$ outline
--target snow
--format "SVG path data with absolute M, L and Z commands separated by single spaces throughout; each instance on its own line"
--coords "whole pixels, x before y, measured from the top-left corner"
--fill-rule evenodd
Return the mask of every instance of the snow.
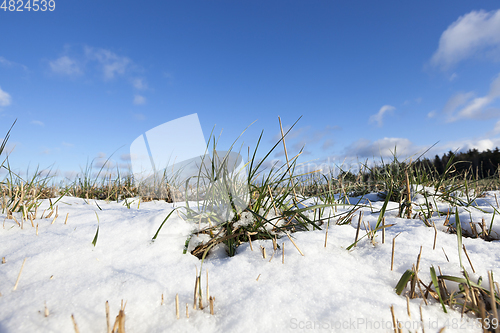
M 475 318 L 465 315 L 462 320 L 459 311 L 449 309 L 448 314 L 444 313 L 439 302 L 429 298 L 429 305 L 424 304 L 422 298 L 410 299 L 411 319 L 407 313 L 406 297 L 395 294 L 394 289 L 402 274 L 414 264 L 422 246 L 419 276 L 425 283 L 430 283 L 429 269 L 432 265 L 447 275 L 461 276 L 456 235 L 446 233 L 445 216 L 434 215 L 431 219 L 438 229 L 436 249 L 433 251 L 434 231 L 418 219 L 397 218 L 397 204 L 389 202 L 385 223 L 395 225 L 386 229 L 384 245 L 379 231 L 373 244 L 366 236 L 350 252 L 345 249 L 354 242 L 358 220 L 357 212 L 350 225 L 335 225 L 338 216 L 331 219 L 325 248 L 325 229 L 295 233 L 291 236 L 304 255 L 303 257 L 286 236 L 278 239 L 278 246 L 284 244 L 285 256 L 282 264 L 282 248 L 273 255 L 272 241 L 252 241 L 253 252 L 248 243 L 241 245 L 234 257 L 227 257 L 222 246 L 218 245 L 204 262 L 183 251 L 187 239 L 198 226 L 190 223 L 174 212 L 165 224 L 154 243 L 151 239 L 175 205 L 158 201 L 138 203 L 137 198 L 129 207 L 123 202 L 108 202 L 65 197 L 57 203 L 59 215 L 53 224 L 54 217 L 40 219 L 40 213 L 51 205 L 47 199 L 42 201 L 35 224 L 39 232 L 26 220 L 22 229 L 4 214 L 0 215 L 3 225 L 0 229 L 0 257 L 5 257 L 5 263 L 0 265 L 0 332 L 73 332 L 72 313 L 81 332 L 106 332 L 105 302 L 109 300 L 112 323 L 120 308 L 121 299 L 126 303 L 126 332 L 332 332 L 392 332 L 391 305 L 398 320 L 411 332 L 421 331 L 419 305 L 422 309 L 425 332 L 437 332 L 446 325 L 446 332 L 481 332 Z M 481 276 L 487 281 L 487 271 L 493 270 L 495 276 L 500 276 L 499 241 L 487 242 L 481 239 L 463 238 L 476 274 L 463 256 L 463 263 L 474 282 Z M 468 228 L 471 217 L 475 223 L 484 218 L 488 226 L 491 222 L 496 192 L 488 192 L 486 196 L 476 201 L 477 207 L 459 207 L 460 219 L 464 229 Z M 205 296 L 206 270 L 209 276 L 210 295 L 215 297 L 213 316 L 204 299 L 204 310 L 193 310 L 193 296 L 196 271 L 201 269 L 202 288 Z M 383 202 L 371 193 L 369 203 L 362 209 L 364 223 L 375 227 Z M 391 272 L 392 241 L 396 234 L 394 268 Z M 176 319 L 175 304 L 176 293 L 180 301 L 180 319 Z M 500 234 L 499 216 L 495 215 L 493 230 Z M 25 264 L 16 290 L 13 290 L 25 257 Z M 353 208 L 347 205 L 338 207 L 337 215 Z M 332 209 L 326 209 L 322 217 L 336 214 Z M 442 212 L 450 208 L 444 203 L 437 203 Z M 96 247 L 91 243 L 99 226 Z M 267 259 L 263 258 L 260 246 L 266 247 Z M 189 307 L 189 319 L 185 315 L 186 303 Z M 362 222 L 360 237 L 366 234 Z M 21 221 L 21 214 L 15 213 L 16 220 Z M 357 203 L 357 198 L 350 198 L 351 203 Z M 50 313 L 44 316 L 45 305 Z

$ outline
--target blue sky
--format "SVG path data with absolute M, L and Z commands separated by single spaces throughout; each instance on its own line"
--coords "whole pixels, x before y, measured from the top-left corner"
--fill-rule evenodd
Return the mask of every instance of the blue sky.
M 219 146 L 226 149 L 247 126 L 256 121 L 238 142 L 254 149 L 259 133 L 264 130 L 262 152 L 271 147 L 279 131 L 278 115 L 286 128 L 303 116 L 286 142 L 292 156 L 304 145 L 303 161 L 337 163 L 345 159 L 386 157 L 394 147 L 403 155 L 418 153 L 438 142 L 431 152 L 431 156 L 455 149 L 490 149 L 500 145 L 500 6 L 497 1 L 273 1 L 162 1 L 142 3 L 135 1 L 55 1 L 55 11 L 22 12 L 0 11 L 0 129 L 2 137 L 17 118 L 9 143 L 11 166 L 17 170 L 52 168 L 69 177 L 91 161 L 98 167 L 110 156 L 115 166 L 127 166 L 130 143 L 154 126 L 197 112 L 206 140 L 214 127 L 217 135 L 222 131 Z M 279 151 L 271 158 L 283 158 Z

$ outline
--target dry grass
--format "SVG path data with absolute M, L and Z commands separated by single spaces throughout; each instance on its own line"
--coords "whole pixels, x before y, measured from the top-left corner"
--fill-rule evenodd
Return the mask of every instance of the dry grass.
M 461 243 L 461 237 L 481 238 L 486 241 L 499 240 L 499 235 L 493 233 L 484 220 L 471 222 L 471 233 L 461 229 L 460 224 L 449 225 L 449 213 L 437 211 L 430 200 L 426 204 L 418 206 L 411 202 L 412 190 L 417 185 L 435 189 L 434 193 L 418 192 L 426 197 L 448 203 L 453 207 L 471 207 L 477 198 L 484 196 L 485 191 L 500 189 L 500 179 L 497 175 L 484 179 L 473 179 L 470 175 L 453 176 L 454 164 L 450 161 L 445 174 L 440 177 L 419 169 L 411 162 L 399 162 L 395 155 L 392 163 L 370 166 L 362 163 L 358 175 L 343 170 L 337 176 L 314 173 L 297 175 L 296 168 L 298 154 L 289 160 L 283 131 L 280 120 L 281 138 L 262 160 L 257 160 L 257 147 L 249 162 L 248 182 L 251 198 L 249 205 L 243 212 L 236 213 L 231 221 L 220 221 L 197 231 L 193 235 L 205 234 L 211 236 L 208 242 L 197 245 L 191 253 L 203 261 L 211 248 L 218 244 L 224 244 L 230 257 L 236 253 L 236 248 L 244 242 L 249 242 L 252 250 L 252 240 L 263 239 L 273 239 L 273 257 L 279 247 L 276 238 L 287 236 L 300 254 L 305 256 L 290 234 L 294 232 L 319 229 L 335 217 L 337 224 L 350 224 L 357 211 L 360 209 L 355 241 L 348 249 L 356 246 L 362 221 L 362 204 L 351 202 L 352 197 L 374 192 L 386 199 L 375 229 L 367 231 L 367 236 L 372 240 L 378 230 L 382 229 L 384 243 L 386 226 L 384 218 L 385 208 L 389 200 L 399 203 L 399 217 L 418 218 L 428 227 L 434 227 L 434 249 L 436 244 L 437 230 L 431 220 L 432 214 L 447 215 L 446 222 L 448 232 L 458 234 L 459 251 L 463 250 L 473 271 L 474 267 L 465 248 Z M 21 228 L 29 221 L 33 228 L 42 199 L 50 199 L 50 208 L 42 213 L 40 218 L 53 218 L 52 223 L 56 221 L 58 214 L 57 202 L 64 196 L 111 201 L 122 201 L 130 209 L 131 197 L 141 202 L 161 199 L 171 203 L 182 197 L 169 183 L 165 183 L 161 195 L 149 194 L 158 192 L 136 186 L 130 174 L 122 175 L 117 171 L 114 178 L 102 168 L 96 176 L 91 177 L 92 164 L 88 166 L 83 173 L 65 185 L 51 183 L 51 177 L 37 173 L 29 179 L 23 179 L 9 170 L 8 162 L 0 166 L 8 170 L 8 175 L 0 184 L 1 210 Z M 439 274 L 431 267 L 431 281 L 424 283 L 419 277 L 421 252 L 415 265 L 404 273 L 396 287 L 396 292 L 401 295 L 404 291 L 408 299 L 420 297 L 428 304 L 428 299 L 433 298 L 441 303 L 445 312 L 447 307 L 477 316 L 485 326 L 498 321 L 497 305 L 500 301 L 491 272 L 489 276 L 489 288 L 480 285 L 482 281 L 472 282 L 463 268 L 464 277 L 456 277 Z M 210 308 L 210 313 L 214 314 L 214 297 L 209 295 L 208 278 L 205 299 L 202 294 L 201 275 L 196 274 L 193 304 L 194 309 Z M 282 143 L 287 163 L 280 167 L 276 166 L 266 171 L 262 169 L 263 161 Z M 125 332 L 125 306 L 123 303 L 112 327 L 109 316 L 109 306 L 106 302 L 107 332 Z M 350 207 L 346 212 L 323 219 L 323 213 L 327 207 L 337 214 L 337 206 Z M 393 270 L 396 235 L 392 241 L 391 271 Z M 304 200 L 316 196 L 318 204 L 306 206 Z M 179 298 L 176 294 L 175 302 L 176 316 L 180 318 Z M 391 308 L 396 333 L 399 324 Z M 284 243 L 281 244 L 282 262 L 284 264 Z M 245 216 L 251 223 L 243 224 L 239 223 Z M 18 287 L 24 261 L 14 289 Z M 72 315 L 75 331 L 79 332 L 76 321 Z M 0 147 L 0 154 L 5 145 L 8 134 Z M 262 247 L 262 256 L 266 259 L 266 249 Z M 325 234 L 325 248 L 327 243 L 328 228 Z M 186 306 L 186 317 L 190 316 Z M 310 218 L 311 211 L 315 217 Z

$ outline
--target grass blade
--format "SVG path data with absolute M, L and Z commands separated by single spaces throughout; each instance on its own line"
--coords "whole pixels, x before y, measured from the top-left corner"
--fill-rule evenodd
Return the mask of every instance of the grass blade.
M 455 221 L 456 231 L 457 236 L 458 250 L 460 266 L 464 269 L 462 262 L 462 257 L 461 253 L 462 249 L 462 229 L 458 211 L 458 207 L 456 207 L 455 217 Z
M 439 300 L 442 306 L 444 312 L 447 313 L 447 311 L 444 303 L 440 292 L 439 287 L 437 276 L 435 270 L 433 266 L 431 266 L 430 271 L 432 282 L 434 286 L 436 293 L 438 294 Z
M 381 223 L 385 213 L 388 203 L 392 193 L 390 190 L 386 197 L 383 205 L 378 218 L 377 223 L 375 227 L 375 229 L 376 231 L 379 227 Z
M 167 216 L 163 221 L 157 231 L 152 239 L 154 241 L 157 237 L 160 231 L 164 224 L 172 214 L 177 208 L 174 208 Z
M 94 246 L 95 247 L 97 242 L 99 230 L 99 219 L 96 211 L 97 221 L 98 219 L 98 225 L 96 233 L 92 242 L 92 243 Z
M 409 281 L 412 279 L 415 273 L 413 270 L 409 269 L 408 270 L 407 269 L 403 275 L 402 275 L 395 288 L 397 294 L 400 295 Z

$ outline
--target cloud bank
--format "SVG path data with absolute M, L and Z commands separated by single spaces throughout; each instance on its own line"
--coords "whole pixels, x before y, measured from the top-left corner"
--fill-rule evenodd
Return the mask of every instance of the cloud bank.
M 473 92 L 466 92 L 468 93 L 461 92 L 456 94 L 449 99 L 443 110 L 447 117 L 447 122 L 452 122 L 463 119 L 489 119 L 500 115 L 500 108 L 492 107 L 488 107 L 494 102 L 500 98 L 500 73 L 492 82 L 490 85 L 490 89 L 487 95 L 478 97 L 477 98 Z
M 0 106 L 2 107 L 9 106 L 11 103 L 12 99 L 9 93 L 8 93 L 1 89 L 1 86 L 0 88 Z
M 408 157 L 419 152 L 421 148 L 416 146 L 409 140 L 405 138 L 386 138 L 380 139 L 373 142 L 366 139 L 360 139 L 348 146 L 345 150 L 345 155 L 351 157 L 363 157 L 370 158 L 374 157 L 376 158 L 381 157 L 385 158 L 388 157 L 392 157 L 395 152 L 397 157 L 402 156 Z
M 493 57 L 496 61 L 500 60 L 500 10 L 488 12 L 482 10 L 478 11 L 473 11 L 465 15 L 460 17 L 445 30 L 441 35 L 438 48 L 431 59 L 431 64 L 445 70 L 468 58 L 475 56 L 480 56 Z
M 117 54 L 107 49 L 88 46 L 83 46 L 83 52 L 79 52 L 70 54 L 71 47 L 67 46 L 63 55 L 56 59 L 48 62 L 50 71 L 58 75 L 71 77 L 84 76 L 91 70 L 97 71 L 105 82 L 120 78 L 128 82 L 136 91 L 143 91 L 148 89 L 148 85 L 145 79 L 139 76 L 143 69 L 138 66 L 129 58 L 125 56 Z M 146 103 L 146 97 L 136 94 L 133 99 L 133 104 L 140 105 Z M 1 64 L 4 58 L 0 58 Z
M 78 75 L 82 75 L 83 71 L 80 64 L 75 60 L 67 56 L 63 56 L 53 61 L 49 62 L 50 69 L 55 73 L 61 75 L 73 76 Z

